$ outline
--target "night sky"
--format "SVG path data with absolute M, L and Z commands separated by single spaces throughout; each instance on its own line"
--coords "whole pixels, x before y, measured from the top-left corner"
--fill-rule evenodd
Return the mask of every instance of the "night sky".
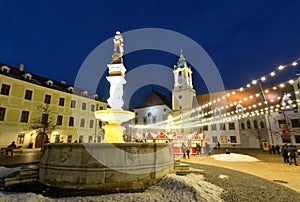
M 183 34 L 198 43 L 209 55 L 218 69 L 225 85 L 226 89 L 238 88 L 265 74 L 270 72 L 280 65 L 286 64 L 300 57 L 300 1 L 237 1 L 204 1 L 144 0 L 134 1 L 66 0 L 57 1 L 51 0 L 30 1 L 0 0 L 0 62 L 13 66 L 23 62 L 26 71 L 58 81 L 63 80 L 72 85 L 81 66 L 88 55 L 101 43 L 114 36 L 117 29 L 123 32 L 144 28 L 160 28 L 174 31 Z M 169 53 L 151 50 L 133 52 L 124 56 L 124 62 L 128 71 L 145 64 L 160 64 L 172 68 L 178 57 Z M 145 95 L 153 89 L 170 96 L 170 93 L 154 85 L 148 85 L 134 94 L 131 99 L 130 108 L 136 107 L 143 99 Z M 300 71 L 296 68 L 282 74 L 271 82 L 285 81 L 293 77 Z M 195 74 L 194 86 L 198 94 L 206 93 L 207 89 L 197 74 Z M 101 98 L 107 99 L 107 92 L 108 86 L 105 79 L 101 79 L 98 89 Z M 124 40 L 126 54 L 126 37 Z M 178 47 L 179 54 L 182 47 Z M 190 55 L 185 55 L 188 60 Z

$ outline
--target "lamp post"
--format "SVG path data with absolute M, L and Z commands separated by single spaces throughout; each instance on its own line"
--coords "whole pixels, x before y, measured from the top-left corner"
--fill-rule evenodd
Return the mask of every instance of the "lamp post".
M 272 130 L 270 122 L 270 117 L 269 119 L 270 114 L 268 112 L 267 117 L 267 119 L 269 127 L 270 134 L 271 140 L 271 144 L 273 145 L 274 143 Z M 269 108 L 268 103 L 266 99 L 266 98 L 265 94 L 261 85 L 261 83 L 259 83 L 259 85 L 261 92 L 262 93 L 265 105 Z

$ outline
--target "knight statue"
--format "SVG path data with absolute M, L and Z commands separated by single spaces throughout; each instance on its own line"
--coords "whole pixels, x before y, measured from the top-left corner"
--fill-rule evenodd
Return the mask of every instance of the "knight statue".
M 119 32 L 121 31 L 117 31 L 115 36 L 113 40 L 114 44 L 114 52 L 112 56 L 112 62 L 113 64 L 118 63 L 123 63 L 123 58 L 122 58 L 124 51 L 123 37 L 121 33 Z

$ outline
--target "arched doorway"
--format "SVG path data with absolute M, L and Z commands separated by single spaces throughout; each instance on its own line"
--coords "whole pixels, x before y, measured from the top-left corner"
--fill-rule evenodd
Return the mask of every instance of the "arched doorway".
M 41 148 L 43 144 L 44 141 L 45 143 L 45 141 L 48 137 L 48 135 L 46 134 L 43 135 L 43 133 L 39 133 L 36 138 L 35 143 L 35 148 Z

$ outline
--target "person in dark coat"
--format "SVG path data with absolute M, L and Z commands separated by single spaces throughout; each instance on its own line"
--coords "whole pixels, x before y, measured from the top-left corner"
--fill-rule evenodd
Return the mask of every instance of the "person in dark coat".
M 277 154 L 280 155 L 280 146 L 277 144 L 275 147 Z
M 272 150 L 273 154 L 276 154 L 275 150 L 276 152 L 276 150 L 274 145 L 272 145 Z
M 290 145 L 289 148 L 288 152 L 290 153 L 290 160 L 289 165 L 290 163 L 290 166 L 294 159 L 294 162 L 295 166 L 298 166 L 297 161 L 297 155 L 296 157 L 297 153 L 297 148 L 294 144 L 294 146 Z
M 282 154 L 284 162 L 285 163 L 289 163 L 288 148 L 288 144 L 287 146 L 286 144 L 282 146 Z
M 188 159 L 190 158 L 190 151 L 188 147 L 186 150 L 186 151 Z
M 15 143 L 15 141 L 11 141 L 13 142 L 11 144 L 7 146 L 6 153 L 7 156 L 10 151 L 12 156 L 13 154 L 13 149 L 17 147 Z

